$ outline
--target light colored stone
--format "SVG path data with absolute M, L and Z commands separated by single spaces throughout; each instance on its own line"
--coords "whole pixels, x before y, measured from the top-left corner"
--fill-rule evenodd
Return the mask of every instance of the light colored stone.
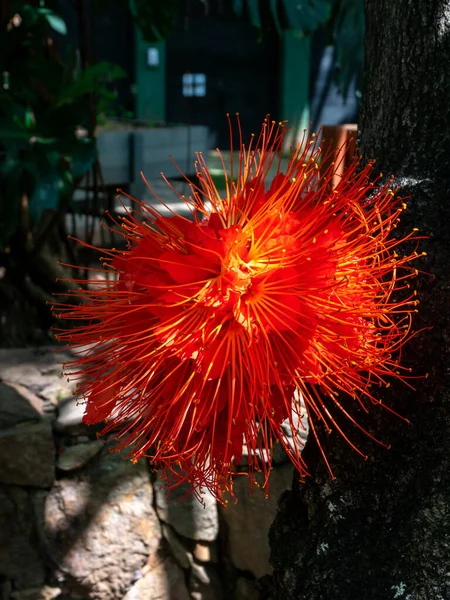
M 198 562 L 212 562 L 217 563 L 217 549 L 215 544 L 201 542 L 197 542 L 194 547 L 193 553 L 195 558 Z
M 51 424 L 44 421 L 36 424 L 25 424 L 16 426 L 0 432 L 0 482 L 19 485 L 42 487 L 50 487 L 54 479 L 55 473 L 55 452 Z
M 23 386 L 19 384 L 0 382 L 0 429 L 4 429 L 12 427 L 21 422 L 40 420 L 43 416 L 43 402 L 38 397 Z
M 41 536 L 53 560 L 64 573 L 68 574 L 81 584 L 87 596 L 96 600 L 111 600 L 120 599 L 139 576 L 140 571 L 157 550 L 161 537 L 160 525 L 152 506 L 152 492 L 147 465 L 143 462 L 134 465 L 119 455 L 103 452 L 89 463 L 86 468 L 75 476 L 61 479 L 56 482 L 45 500 L 44 519 L 40 526 Z
M 291 448 L 292 453 L 295 455 L 298 449 L 301 453 L 308 439 L 309 427 L 308 418 L 306 408 L 302 397 L 297 392 L 295 395 L 295 401 L 300 403 L 297 410 L 292 410 L 291 421 L 287 418 L 281 425 L 281 432 L 284 437 L 285 444 Z M 282 465 L 290 460 L 282 444 L 277 442 L 273 449 L 273 465 Z M 294 428 L 296 435 L 295 440 L 293 436 L 292 428 Z
M 150 566 L 150 568 L 128 591 L 123 598 L 123 600 L 191 600 L 185 582 L 184 571 L 169 557 L 163 559 Z
M 31 496 L 27 491 L 15 486 L 0 486 L 0 576 L 12 581 L 14 589 L 20 589 L 34 587 L 44 584 L 45 576 L 45 567 L 42 560 L 34 524 L 34 511 Z
M 58 597 L 62 592 L 61 588 L 57 587 L 45 586 L 40 587 L 30 588 L 22 590 L 13 592 L 10 596 L 11 600 L 52 600 Z
M 282 423 L 281 427 L 288 438 L 292 438 L 292 429 L 291 424 L 295 429 L 300 440 L 303 445 L 305 444 L 308 436 L 309 426 L 306 407 L 301 393 L 297 389 L 294 393 L 293 406 L 291 417 L 291 422 L 287 419 Z
M 58 363 L 70 359 L 70 354 L 64 351 L 60 352 L 53 352 L 54 347 L 46 348 L 0 349 L 0 379 L 7 383 L 12 383 L 21 385 L 25 384 L 28 389 L 38 396 L 53 380 L 57 380 L 62 369 L 62 365 Z
M 72 471 L 80 468 L 87 464 L 87 463 L 101 451 L 104 445 L 102 441 L 96 440 L 77 444 L 67 447 L 57 459 L 57 466 L 60 470 L 67 471 Z
M 185 547 L 180 539 L 170 526 L 163 523 L 162 526 L 162 533 L 168 544 L 172 555 L 180 566 L 185 569 L 189 569 L 193 561 L 192 555 Z
M 203 496 L 203 504 L 199 502 L 193 494 L 187 495 L 189 488 L 188 484 L 182 484 L 176 487 L 167 499 L 167 491 L 162 485 L 158 478 L 154 486 L 158 516 L 161 520 L 170 525 L 181 535 L 194 540 L 198 540 L 211 541 L 215 540 L 218 534 L 218 519 L 217 502 L 207 491 Z
M 222 586 L 219 578 L 214 566 L 210 565 L 202 565 L 194 564 L 190 573 L 189 584 L 192 600 L 223 600 L 224 596 L 222 590 Z
M 252 494 L 249 493 L 249 480 L 244 476 L 236 478 L 234 484 L 234 489 L 238 502 L 234 504 L 231 500 L 227 506 L 220 506 L 221 513 L 227 525 L 229 550 L 232 562 L 238 569 L 252 573 L 257 578 L 272 572 L 269 563 L 269 548 L 268 533 L 275 516 L 279 497 L 285 491 L 291 488 L 293 476 L 293 468 L 290 464 L 274 468 L 271 473 L 269 483 L 269 497 L 265 499 L 265 493 L 263 489 L 253 486 Z M 262 485 L 263 479 L 257 473 L 254 478 Z
M 60 399 L 71 395 L 74 388 L 74 383 L 68 383 L 66 379 L 61 377 L 62 364 L 58 361 L 68 361 L 72 356 L 66 352 L 53 352 L 54 348 L 37 349 L 27 348 L 26 349 L 0 350 L 0 378 L 4 384 L 14 389 L 34 408 L 43 416 L 51 418 L 54 416 L 52 408 Z M 0 385 L 0 427 L 2 419 L 2 391 Z
M 279 435 L 280 439 L 282 438 L 286 446 L 291 448 L 292 453 L 296 455 L 298 451 L 302 452 L 308 438 L 309 428 L 307 412 L 302 398 L 297 391 L 294 395 L 293 406 L 296 405 L 298 409 L 292 409 L 291 420 L 287 419 L 281 423 Z M 272 465 L 281 465 L 289 462 L 289 457 L 282 443 L 277 439 L 272 450 Z M 249 449 L 244 445 L 239 463 L 240 470 L 247 471 L 249 463 Z M 258 462 L 264 461 L 267 465 L 269 461 L 269 454 L 267 450 L 263 449 L 256 449 L 256 451 L 252 451 L 256 457 Z M 293 428 L 295 432 L 295 440 L 293 437 Z
M 79 402 L 77 398 L 72 396 L 61 401 L 58 405 L 58 416 L 54 425 L 56 430 L 63 433 L 74 430 L 77 431 L 81 428 L 87 430 L 87 426 L 84 425 L 82 421 L 85 409 L 85 405 Z
M 206 586 L 210 585 L 211 581 L 210 577 L 205 567 L 206 566 L 194 564 L 192 570 L 191 576 L 200 584 L 206 585 Z
M 251 450 L 250 456 L 253 457 L 254 462 L 256 456 L 256 462 L 259 463 L 263 461 L 268 464 L 269 460 L 269 452 L 263 449 L 262 451 L 258 449 L 255 451 Z M 240 469 L 246 471 L 249 464 L 249 450 L 246 445 L 243 445 L 242 452 L 238 465 Z
M 55 405 L 64 400 L 72 396 L 75 389 L 75 382 L 67 382 L 67 378 L 62 378 L 55 375 L 51 377 L 51 381 L 39 391 L 39 396 Z

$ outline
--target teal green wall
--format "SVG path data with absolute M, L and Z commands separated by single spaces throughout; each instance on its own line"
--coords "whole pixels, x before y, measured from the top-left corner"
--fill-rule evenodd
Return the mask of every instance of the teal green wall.
M 301 38 L 297 37 L 292 33 L 288 32 L 281 39 L 280 88 L 280 109 L 278 117 L 281 120 L 288 120 L 290 127 L 300 135 L 304 128 L 308 128 L 309 114 L 309 79 L 310 37 Z M 151 43 L 144 42 L 136 27 L 136 57 L 135 106 L 136 118 L 145 121 L 164 121 L 166 116 L 165 77 L 166 65 L 165 42 Z M 156 67 L 147 67 L 147 51 L 148 47 L 158 47 L 160 54 L 160 64 Z
M 309 126 L 309 90 L 310 60 L 310 37 L 297 37 L 294 33 L 288 32 L 281 38 L 280 91 L 280 120 L 288 120 L 291 128 L 290 143 L 294 134 L 296 138 L 301 137 L 303 130 Z
M 148 43 L 143 40 L 137 27 L 136 29 L 136 60 L 135 64 L 136 68 L 135 83 L 135 115 L 137 119 L 147 121 L 155 121 L 160 122 L 165 120 L 166 114 L 165 81 L 166 64 L 165 47 L 165 42 L 152 43 Z M 154 47 L 159 49 L 159 54 L 160 62 L 158 67 L 151 67 L 147 66 L 147 48 Z

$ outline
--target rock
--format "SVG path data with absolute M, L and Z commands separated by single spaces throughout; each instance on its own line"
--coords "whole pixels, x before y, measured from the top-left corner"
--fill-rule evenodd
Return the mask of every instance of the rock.
M 203 565 L 194 564 L 192 568 L 191 579 L 193 578 L 198 584 L 202 584 L 206 586 L 210 585 L 211 581 L 210 577 L 206 569 Z
M 67 471 L 72 471 L 82 467 L 101 451 L 104 446 L 103 442 L 96 440 L 77 444 L 65 448 L 62 454 L 57 458 L 57 466 L 60 470 Z
M 41 487 L 50 487 L 53 482 L 55 474 L 55 467 L 54 463 L 55 451 L 51 427 L 50 423 L 44 421 L 39 423 L 30 425 L 26 424 L 0 431 L 0 482 L 5 483 Z
M 235 596 L 234 599 L 237 600 L 260 600 L 260 595 L 256 587 L 256 582 L 246 577 L 238 577 L 236 584 Z
M 52 381 L 40 390 L 39 395 L 42 398 L 48 401 L 54 405 L 56 405 L 64 399 L 72 396 L 75 389 L 75 382 L 69 382 L 65 379 L 60 377 L 53 376 Z
M 161 538 L 160 526 L 152 505 L 152 490 L 145 462 L 133 464 L 119 455 L 103 452 L 89 463 L 85 469 L 74 476 L 61 479 L 56 482 L 45 500 L 44 519 L 39 525 L 41 536 L 53 561 L 63 573 L 68 574 L 83 586 L 83 595 L 96 600 L 113 600 L 122 598 L 149 559 L 156 551 Z
M 85 409 L 85 405 L 79 402 L 77 398 L 72 396 L 61 401 L 58 405 L 58 416 L 54 425 L 57 431 L 63 433 L 68 432 L 73 430 L 77 431 L 81 428 L 87 430 L 88 428 L 82 421 Z
M 11 600 L 52 600 L 58 597 L 62 592 L 61 588 L 48 586 L 39 587 L 31 588 L 13 592 L 10 596 Z
M 292 424 L 297 432 L 295 442 L 293 438 L 291 424 L 287 418 L 281 425 L 282 434 L 284 434 L 284 440 L 291 448 L 294 454 L 295 452 L 295 444 L 297 444 L 298 449 L 302 452 L 308 438 L 309 426 L 306 408 L 302 398 L 300 398 L 300 404 L 301 416 L 295 411 L 292 412 Z M 274 445 L 273 454 L 273 464 L 278 465 L 283 464 L 289 461 L 289 458 L 281 442 Z M 298 393 L 296 396 L 298 400 Z
M 251 496 L 249 492 L 249 482 L 246 476 L 237 477 L 234 482 L 234 489 L 238 502 L 234 504 L 231 502 L 225 506 L 220 506 L 220 510 L 228 528 L 228 541 L 231 559 L 235 567 L 241 570 L 250 572 L 258 578 L 271 572 L 271 568 L 269 564 L 269 550 L 268 533 L 275 516 L 279 497 L 286 490 L 291 488 L 293 476 L 293 468 L 290 464 L 274 468 L 271 473 L 269 484 L 269 496 L 266 500 L 264 490 L 254 485 Z M 262 485 L 263 479 L 258 472 L 254 477 Z
M 78 435 L 73 437 L 74 443 L 82 443 L 89 442 L 90 440 L 89 436 L 85 435 Z
M 273 465 L 281 465 L 287 463 L 289 460 L 289 458 L 282 444 L 278 442 L 274 444 L 272 453 L 272 457 Z
M 217 549 L 215 545 L 211 544 L 197 542 L 194 547 L 193 553 L 195 558 L 199 562 L 212 562 L 217 563 Z
M 16 424 L 27 421 L 33 421 L 40 420 L 43 416 L 43 402 L 34 394 L 21 385 L 17 384 L 0 382 L 0 429 L 4 429 L 15 426 Z
M 249 450 L 244 443 L 242 450 L 242 454 L 239 461 L 238 466 L 240 470 L 248 470 L 249 460 Z M 270 455 L 266 450 L 262 450 L 257 449 L 256 451 L 251 450 L 251 456 L 256 457 L 258 464 L 262 461 L 268 464 Z
M 23 348 L 19 349 L 0 349 L 0 378 L 5 381 L 16 383 L 21 383 L 29 378 L 39 377 L 41 374 L 37 364 L 38 360 L 32 348 Z
M 298 393 L 294 393 L 295 402 L 300 402 L 298 410 L 302 411 L 300 417 L 297 411 L 292 410 L 292 417 L 290 422 L 288 418 L 282 422 L 280 429 L 280 438 L 282 437 L 286 445 L 290 447 L 295 455 L 295 443 L 301 453 L 308 438 L 309 427 L 306 409 L 303 400 Z M 278 441 L 273 445 L 272 456 L 272 461 L 273 465 L 281 465 L 288 462 L 289 458 L 282 444 Z M 249 463 L 249 449 L 244 445 L 239 464 L 240 470 L 246 471 Z M 255 454 L 259 461 L 263 460 L 268 464 L 268 452 L 263 449 L 256 449 Z M 292 427 L 296 432 L 296 440 L 293 439 Z
M 53 380 L 60 377 L 62 366 L 58 363 L 69 359 L 70 355 L 66 352 L 53 352 L 54 347 L 34 349 L 32 348 L 16 349 L 0 349 L 0 379 L 8 383 L 22 384 L 26 382 L 26 387 L 38 396 L 49 384 Z
M 192 600 L 222 600 L 224 597 L 222 591 L 222 586 L 220 580 L 214 567 L 210 565 L 210 566 L 194 564 L 191 571 L 189 582 Z
M 186 586 L 184 574 L 182 570 L 169 556 L 164 559 L 151 566 L 147 573 L 134 584 L 124 596 L 122 600 L 191 600 Z
M 298 428 L 298 434 L 303 447 L 306 442 L 308 437 L 309 427 L 306 414 L 301 420 L 301 424 Z M 282 422 L 281 427 L 287 437 L 292 439 L 292 429 L 288 419 Z M 299 423 L 298 417 L 293 420 L 294 424 Z
M 217 502 L 209 493 L 205 492 L 202 505 L 193 494 L 186 495 L 189 489 L 188 484 L 182 484 L 176 487 L 171 493 L 167 500 L 167 490 L 162 487 L 159 479 L 154 486 L 157 510 L 159 518 L 173 527 L 182 536 L 195 540 L 214 541 L 218 534 L 218 519 Z
M 0 486 L 0 577 L 12 580 L 14 589 L 20 589 L 39 586 L 45 582 L 45 567 L 41 559 L 42 553 L 38 545 L 34 522 L 34 510 L 31 495 L 26 491 L 16 486 Z
M 291 421 L 293 426 L 297 432 L 303 445 L 305 444 L 308 436 L 309 426 L 307 413 L 303 398 L 300 392 L 296 391 L 294 394 L 294 402 L 297 406 L 297 410 L 293 410 L 291 416 Z M 291 424 L 287 418 L 280 426 L 288 438 L 292 438 L 292 431 Z
M 171 551 L 172 555 L 180 566 L 185 569 L 189 569 L 193 561 L 192 555 L 185 547 L 180 539 L 170 526 L 162 523 L 162 531 L 163 535 L 166 540 Z

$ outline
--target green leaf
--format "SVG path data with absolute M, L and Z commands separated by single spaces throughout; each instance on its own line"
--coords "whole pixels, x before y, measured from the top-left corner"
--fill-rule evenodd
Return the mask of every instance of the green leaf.
M 22 131 L 18 129 L 12 129 L 0 128 L 0 140 L 8 140 L 8 144 L 17 141 L 27 143 L 31 143 L 31 139 L 34 144 L 51 145 L 59 141 L 55 138 L 39 136 L 34 136 L 32 132 L 26 131 Z M 10 149 L 8 147 L 8 152 Z
M 282 34 L 282 30 L 278 14 L 278 0 L 270 0 L 270 8 L 273 20 L 278 34 L 280 35 Z
M 8 129 L 0 128 L 0 140 L 8 140 L 8 143 L 13 140 L 17 140 L 29 142 L 31 136 L 30 132 L 25 131 L 21 131 L 17 129 Z
M 265 20 L 262 13 L 264 12 L 272 21 L 278 33 L 282 34 L 283 30 L 293 30 L 298 36 L 305 36 L 311 33 L 330 18 L 332 6 L 339 0 L 265 0 L 265 3 L 260 0 L 245 0 L 251 24 L 261 30 L 262 24 Z M 244 7 L 244 0 L 233 0 L 233 10 L 238 16 L 242 16 Z
M 259 10 L 259 5 L 258 0 L 247 0 L 247 5 L 248 7 L 251 24 L 255 27 L 259 29 L 261 29 L 261 22 Z
M 130 0 L 131 7 L 136 23 L 142 34 L 143 39 L 150 43 L 163 40 L 170 36 L 177 22 L 179 10 L 179 0 Z
M 25 127 L 28 129 L 34 129 L 35 121 L 34 115 L 33 111 L 29 108 L 27 108 L 25 112 Z
M 55 106 L 57 108 L 68 102 L 72 102 L 76 98 L 94 92 L 98 91 L 99 83 L 111 82 L 116 79 L 126 77 L 126 71 L 119 66 L 106 61 L 101 61 L 83 71 L 76 80 L 62 88 Z
M 282 0 L 282 6 L 284 10 L 289 29 L 293 29 L 303 35 L 308 35 L 329 19 L 333 2 L 333 0 Z
M 67 29 L 65 21 L 60 17 L 54 14 L 48 14 L 50 15 L 46 15 L 46 19 L 51 28 L 58 33 L 62 35 L 66 35 L 67 33 Z
M 243 12 L 243 0 L 233 0 L 233 9 L 237 16 L 241 17 Z
M 364 0 L 342 0 L 339 4 L 333 24 L 333 38 L 335 46 L 335 71 L 336 75 L 335 79 L 340 93 L 346 98 L 352 81 L 355 80 L 356 89 L 360 89 L 363 73 L 364 51 Z
M 34 144 L 51 145 L 57 143 L 57 138 L 48 138 L 40 136 L 35 136 L 34 139 Z

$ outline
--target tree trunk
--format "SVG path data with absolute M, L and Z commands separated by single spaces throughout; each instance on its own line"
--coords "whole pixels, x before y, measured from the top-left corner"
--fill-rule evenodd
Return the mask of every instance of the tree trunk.
M 419 247 L 429 254 L 417 267 L 433 274 L 420 276 L 418 292 L 421 302 L 415 325 L 417 329 L 433 325 L 433 330 L 420 333 L 405 350 L 403 361 L 417 374 L 429 373 L 429 378 L 413 381 L 416 392 L 398 383 L 382 396 L 396 411 L 411 420 L 411 425 L 376 407 L 364 423 L 372 423 L 371 431 L 393 446 L 389 451 L 361 439 L 359 443 L 369 455 L 369 460 L 363 461 L 332 433 L 327 442 L 326 452 L 338 478 L 333 482 L 329 479 L 313 442 L 307 444 L 304 454 L 313 474 L 304 485 L 294 481 L 294 490 L 282 497 L 278 514 L 271 531 L 272 562 L 274 569 L 275 597 L 284 600 L 389 600 L 450 600 L 450 187 L 450 3 L 446 0 L 366 0 L 366 66 L 361 118 L 361 148 L 363 156 L 376 158 L 378 167 L 388 175 L 395 173 L 403 195 L 411 196 L 400 226 L 405 232 L 416 226 L 430 238 Z

